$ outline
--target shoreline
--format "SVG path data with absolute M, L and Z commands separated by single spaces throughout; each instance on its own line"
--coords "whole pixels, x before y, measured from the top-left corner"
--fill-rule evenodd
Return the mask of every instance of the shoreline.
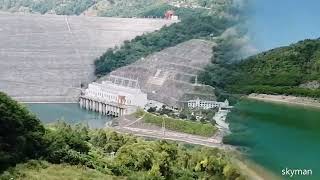
M 271 179 L 276 180 L 280 180 L 281 178 L 280 176 L 258 164 L 247 158 L 241 156 L 243 155 L 238 155 L 231 158 L 231 161 L 247 176 L 248 180 L 266 180 Z
M 253 94 L 255 93 L 248 95 L 247 98 L 250 99 L 258 100 L 268 102 L 278 103 L 290 105 L 304 106 L 307 107 L 320 108 L 320 100 L 314 99 L 316 98 L 302 97 L 292 96 L 282 95 L 278 95 L 260 94 Z

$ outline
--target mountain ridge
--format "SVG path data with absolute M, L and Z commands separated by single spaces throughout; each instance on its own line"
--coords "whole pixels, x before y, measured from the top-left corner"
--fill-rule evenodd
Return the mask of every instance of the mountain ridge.
M 219 62 L 213 63 L 210 68 L 205 69 L 208 70 L 201 75 L 201 80 L 207 84 L 220 87 L 220 88 L 232 93 L 248 94 L 253 93 L 280 94 L 315 97 L 320 97 L 320 88 L 309 89 L 302 85 L 314 81 L 320 82 L 320 39 L 306 39 L 290 45 L 269 50 L 247 58 L 238 62 L 229 63 Z M 221 76 L 217 77 L 216 75 L 221 73 L 230 75 L 228 76 Z

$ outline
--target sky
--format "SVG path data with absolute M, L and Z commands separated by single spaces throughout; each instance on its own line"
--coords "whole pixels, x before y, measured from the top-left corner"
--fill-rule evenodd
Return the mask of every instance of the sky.
M 320 37 L 320 0 L 252 0 L 252 13 L 250 21 L 250 25 L 249 29 L 254 46 L 259 50 L 257 51 L 262 51 L 274 48 L 281 46 L 285 46 L 307 38 L 311 38 L 312 39 Z

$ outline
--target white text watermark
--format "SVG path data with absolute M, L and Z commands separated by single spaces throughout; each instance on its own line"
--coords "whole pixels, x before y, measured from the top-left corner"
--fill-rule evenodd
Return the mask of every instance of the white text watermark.
M 281 170 L 282 174 L 281 172 L 282 176 L 287 176 L 291 177 L 298 176 L 312 176 L 312 170 L 310 169 L 300 169 L 286 168 Z

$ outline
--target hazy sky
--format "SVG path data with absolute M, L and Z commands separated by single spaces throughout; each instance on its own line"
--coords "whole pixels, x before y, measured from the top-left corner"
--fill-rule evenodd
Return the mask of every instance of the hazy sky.
M 303 39 L 310 38 L 320 38 L 320 0 L 252 0 L 252 12 L 251 26 L 250 28 L 255 46 L 260 50 L 265 50 L 293 43 Z

